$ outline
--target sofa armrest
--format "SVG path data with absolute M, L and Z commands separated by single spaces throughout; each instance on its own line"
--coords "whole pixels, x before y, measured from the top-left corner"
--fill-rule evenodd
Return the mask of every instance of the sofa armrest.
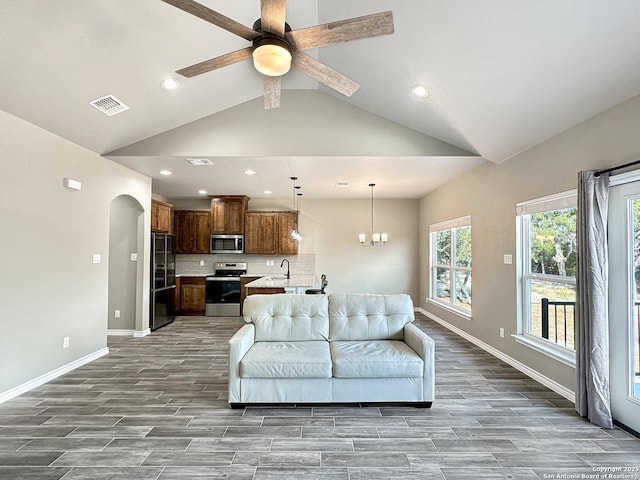
M 412 323 L 404 324 L 404 342 L 411 348 L 422 358 L 424 363 L 423 382 L 423 401 L 433 401 L 435 396 L 435 344 L 434 340 Z
M 235 333 L 229 340 L 229 368 L 228 391 L 228 403 L 241 403 L 240 378 L 240 362 L 255 341 L 255 326 L 252 324 L 246 324 Z

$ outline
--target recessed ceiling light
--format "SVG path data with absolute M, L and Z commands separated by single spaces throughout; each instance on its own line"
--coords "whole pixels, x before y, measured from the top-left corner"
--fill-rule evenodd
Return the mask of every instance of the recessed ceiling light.
M 349 184 L 351 183 L 343 181 L 339 181 L 334 185 L 338 188 L 347 188 L 351 185 Z
M 209 192 L 207 190 L 201 189 L 197 191 L 199 192 L 198 193 L 201 195 L 205 195 Z
M 411 89 L 412 94 L 417 97 L 422 98 L 423 98 L 427 97 L 429 93 L 427 89 L 422 85 L 414 85 Z
M 159 171 L 158 172 L 158 173 L 164 176 L 167 176 L 172 174 L 172 172 L 168 170 L 164 169 Z
M 249 169 L 245 170 L 244 169 L 244 174 L 247 175 L 254 175 L 257 173 L 253 170 Z
M 161 87 L 166 90 L 174 90 L 178 88 L 180 84 L 180 83 L 177 79 L 173 78 L 167 78 L 161 81 Z
M 267 195 L 271 195 L 273 192 L 270 190 L 265 190 L 263 193 Z

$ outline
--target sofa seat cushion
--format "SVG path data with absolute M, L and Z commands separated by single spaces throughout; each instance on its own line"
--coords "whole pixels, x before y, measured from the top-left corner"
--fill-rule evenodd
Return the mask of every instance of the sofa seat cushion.
M 407 345 L 403 341 L 389 340 L 373 340 L 371 341 L 339 341 L 331 342 L 331 354 L 333 362 L 333 376 L 340 378 L 386 378 L 409 377 L 423 377 L 424 361 Z
M 248 351 L 240 363 L 240 375 L 244 378 L 332 378 L 332 366 L 329 345 L 327 341 L 302 341 L 300 342 L 256 342 Z

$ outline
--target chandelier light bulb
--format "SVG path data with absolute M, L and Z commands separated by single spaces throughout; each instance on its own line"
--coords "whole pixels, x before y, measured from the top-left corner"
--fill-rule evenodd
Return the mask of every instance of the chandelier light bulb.
M 370 220 L 370 224 L 371 238 L 369 242 L 366 241 L 366 236 L 364 233 L 360 233 L 358 237 L 359 238 L 359 242 L 363 247 L 374 246 L 385 246 L 388 239 L 388 233 L 374 233 L 374 201 L 373 188 L 376 186 L 372 182 L 369 186 L 371 190 L 371 197 Z

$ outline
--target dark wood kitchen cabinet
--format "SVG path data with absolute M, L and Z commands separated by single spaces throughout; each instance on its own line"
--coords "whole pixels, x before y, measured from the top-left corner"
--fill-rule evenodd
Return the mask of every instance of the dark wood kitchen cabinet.
M 298 243 L 289 237 L 290 230 L 297 227 L 298 212 L 289 211 L 272 212 L 254 211 L 248 211 L 245 216 L 245 253 L 250 254 L 269 254 L 296 255 L 298 252 Z
M 277 218 L 277 212 L 255 212 L 251 211 L 246 213 L 245 218 L 245 254 L 277 254 L 278 241 Z
M 180 254 L 205 254 L 209 253 L 210 247 L 210 212 L 206 211 L 190 210 L 176 210 L 174 218 L 174 227 L 176 239 L 175 253 Z
M 152 200 L 151 205 L 151 231 L 156 232 L 171 233 L 172 229 L 172 210 L 171 212 L 172 205 L 162 202 L 156 200 Z
M 247 284 L 262 277 L 260 276 L 242 276 L 240 282 L 241 280 L 241 286 L 240 309 L 240 314 L 242 315 L 242 311 L 243 305 L 247 295 L 247 291 L 246 284 Z
M 211 234 L 244 234 L 245 222 L 245 214 L 247 210 L 249 196 L 211 196 Z
M 299 242 L 298 242 L 290 238 L 290 233 L 292 229 L 298 229 L 298 212 L 278 212 L 278 232 L 279 237 L 278 248 L 278 253 L 284 255 L 297 255 Z
M 204 277 L 184 277 L 180 277 L 180 311 L 185 314 L 198 315 L 204 315 L 205 311 L 205 302 L 206 296 L 205 287 L 206 283 Z

